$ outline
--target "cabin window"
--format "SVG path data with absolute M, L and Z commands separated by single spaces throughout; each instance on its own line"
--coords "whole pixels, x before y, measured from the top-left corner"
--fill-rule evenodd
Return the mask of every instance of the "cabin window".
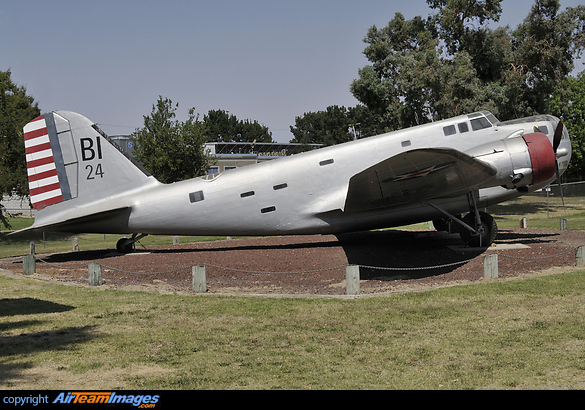
M 489 128 L 492 126 L 490 122 L 484 117 L 479 117 L 481 118 L 476 118 L 470 120 L 473 131 L 481 130 L 482 129 Z
M 463 122 L 458 124 L 458 128 L 460 133 L 464 133 L 469 131 L 469 127 L 467 123 L 465 122 Z
M 401 144 L 402 147 L 407 147 L 411 145 L 411 141 L 409 140 L 404 140 L 406 141 L 402 141 Z
M 273 212 L 277 209 L 276 208 L 275 206 L 272 206 L 264 208 L 261 209 L 261 213 L 263 214 L 271 212 Z
M 334 162 L 334 160 L 332 159 L 329 159 L 321 161 L 319 163 L 320 166 L 330 165 L 328 164 L 333 164 Z
M 199 202 L 204 200 L 204 196 L 203 191 L 198 191 L 189 194 L 189 198 L 191 203 Z
M 535 126 L 533 131 L 543 133 L 547 135 L 548 135 L 549 131 L 548 132 L 548 127 L 544 125 L 540 125 L 542 126 Z
M 449 126 L 443 127 L 444 135 L 447 136 L 454 135 L 456 132 L 455 125 L 451 125 Z
M 287 183 L 284 183 L 280 184 L 273 186 L 273 190 L 278 190 L 283 189 L 288 187 Z
M 249 192 L 245 192 L 240 194 L 241 198 L 249 197 L 255 195 L 255 191 L 247 191 Z

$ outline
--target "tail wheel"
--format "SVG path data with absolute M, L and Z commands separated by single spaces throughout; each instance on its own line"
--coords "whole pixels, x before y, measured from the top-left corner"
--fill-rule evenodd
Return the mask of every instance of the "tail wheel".
M 474 213 L 469 213 L 463 218 L 463 222 L 472 227 L 477 228 L 478 233 L 473 233 L 466 229 L 460 230 L 460 235 L 463 241 L 468 245 L 472 247 L 488 247 L 493 243 L 497 235 L 497 225 L 492 216 L 484 212 L 479 212 L 481 223 L 481 227 L 476 227 L 476 226 L 475 217 Z

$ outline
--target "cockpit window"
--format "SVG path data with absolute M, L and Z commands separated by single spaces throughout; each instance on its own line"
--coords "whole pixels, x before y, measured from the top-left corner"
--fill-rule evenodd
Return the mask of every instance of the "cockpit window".
M 473 131 L 481 130 L 482 129 L 489 128 L 492 126 L 490 122 L 484 117 L 478 117 L 480 118 L 475 118 L 470 120 Z
M 499 123 L 499 121 L 492 113 L 488 112 L 484 112 L 484 115 L 485 113 L 487 119 L 491 122 L 491 124 L 495 125 Z

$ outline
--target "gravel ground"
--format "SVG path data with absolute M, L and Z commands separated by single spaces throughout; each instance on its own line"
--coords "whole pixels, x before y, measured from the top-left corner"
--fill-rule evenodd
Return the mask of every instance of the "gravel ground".
M 138 245 L 136 253 L 123 255 L 113 250 L 82 251 L 38 256 L 36 277 L 45 280 L 88 285 L 87 264 L 92 262 L 102 264 L 103 288 L 149 290 L 166 293 L 191 291 L 191 265 L 206 264 L 207 292 L 217 294 L 340 295 L 346 294 L 345 269 L 348 264 L 360 265 L 361 295 L 424 289 L 448 285 L 483 281 L 483 255 L 496 252 L 498 256 L 500 279 L 546 272 L 572 270 L 575 264 L 575 248 L 585 244 L 585 231 L 541 229 L 500 229 L 495 245 L 487 249 L 471 249 L 462 247 L 459 236 L 431 231 L 400 231 L 396 230 L 347 234 L 342 236 L 324 235 L 252 238 L 200 243 L 159 246 L 146 249 Z M 22 273 L 22 258 L 0 259 L 0 268 L 18 273 Z

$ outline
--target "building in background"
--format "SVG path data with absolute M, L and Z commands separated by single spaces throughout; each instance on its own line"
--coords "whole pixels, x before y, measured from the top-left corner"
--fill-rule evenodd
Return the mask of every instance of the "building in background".
M 215 157 L 216 161 L 208 170 L 207 174 L 214 174 L 240 167 L 300 153 L 306 151 L 321 148 L 322 144 L 271 143 L 239 142 L 210 142 L 205 144 L 205 151 L 207 155 Z M 133 150 L 132 143 L 128 135 L 116 135 L 110 137 L 121 149 L 125 153 L 133 158 Z

